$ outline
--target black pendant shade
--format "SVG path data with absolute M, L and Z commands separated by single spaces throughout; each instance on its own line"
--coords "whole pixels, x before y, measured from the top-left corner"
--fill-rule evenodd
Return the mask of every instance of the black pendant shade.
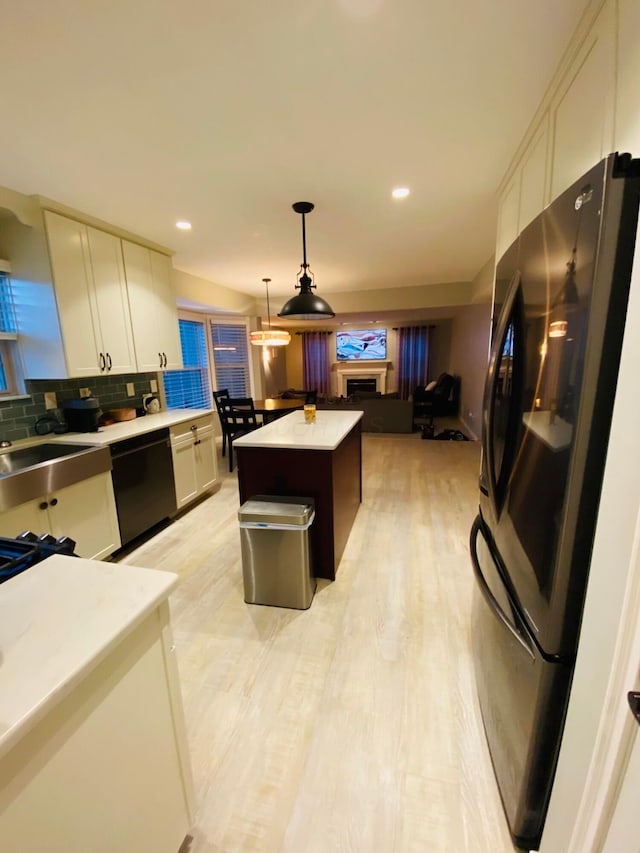
M 306 256 L 306 240 L 305 215 L 313 210 L 314 206 L 311 202 L 298 202 L 293 204 L 294 212 L 302 214 L 303 258 L 297 286 L 295 287 L 301 291 L 285 303 L 278 315 L 289 319 L 306 320 L 312 320 L 335 317 L 335 314 L 330 305 L 313 291 L 315 287 L 312 276 L 307 273 L 310 272 Z

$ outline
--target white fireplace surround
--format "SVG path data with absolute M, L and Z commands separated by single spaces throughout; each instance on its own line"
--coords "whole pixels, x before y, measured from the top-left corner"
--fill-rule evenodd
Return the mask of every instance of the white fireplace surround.
M 337 378 L 337 387 L 336 392 L 337 396 L 347 396 L 347 379 L 375 379 L 376 383 L 376 391 L 385 394 L 386 390 L 387 373 L 389 362 L 385 361 L 372 361 L 368 362 L 362 361 L 357 362 L 337 363 L 335 367 Z

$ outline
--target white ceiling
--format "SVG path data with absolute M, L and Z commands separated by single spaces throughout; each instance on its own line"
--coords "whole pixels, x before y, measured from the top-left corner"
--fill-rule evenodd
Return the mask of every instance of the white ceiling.
M 301 217 L 290 208 L 294 201 L 309 200 L 317 207 L 306 219 L 308 257 L 320 294 L 470 280 L 493 253 L 497 187 L 588 0 L 440 0 L 184 0 L 112 0 L 108 3 L 79 0 L 24 0 L 3 8 L 2 35 L 0 185 L 28 194 L 40 194 L 175 249 L 174 266 L 231 288 L 263 297 L 265 276 L 271 277 L 272 314 L 292 291 L 302 256 Z M 391 200 L 392 187 L 410 186 L 412 195 L 404 201 Z M 191 233 L 178 232 L 173 223 L 182 217 L 194 223 Z

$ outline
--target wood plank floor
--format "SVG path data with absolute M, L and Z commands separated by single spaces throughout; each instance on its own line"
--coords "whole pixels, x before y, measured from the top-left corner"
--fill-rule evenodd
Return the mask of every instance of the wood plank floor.
M 219 459 L 222 488 L 120 561 L 179 573 L 180 585 L 170 600 L 198 806 L 189 853 L 444 853 L 513 851 L 487 752 L 477 703 L 469 647 L 469 618 L 473 584 L 466 540 L 477 505 L 478 442 L 423 441 L 416 435 L 363 435 L 364 496 L 335 582 L 320 581 L 311 609 L 303 611 L 248 605 L 243 601 L 236 478 Z

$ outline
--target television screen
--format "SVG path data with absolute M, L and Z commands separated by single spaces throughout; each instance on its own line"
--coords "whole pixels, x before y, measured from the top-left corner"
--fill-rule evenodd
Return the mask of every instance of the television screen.
M 386 329 L 370 329 L 368 330 L 359 330 L 337 331 L 336 336 L 337 360 L 361 360 L 386 359 Z

